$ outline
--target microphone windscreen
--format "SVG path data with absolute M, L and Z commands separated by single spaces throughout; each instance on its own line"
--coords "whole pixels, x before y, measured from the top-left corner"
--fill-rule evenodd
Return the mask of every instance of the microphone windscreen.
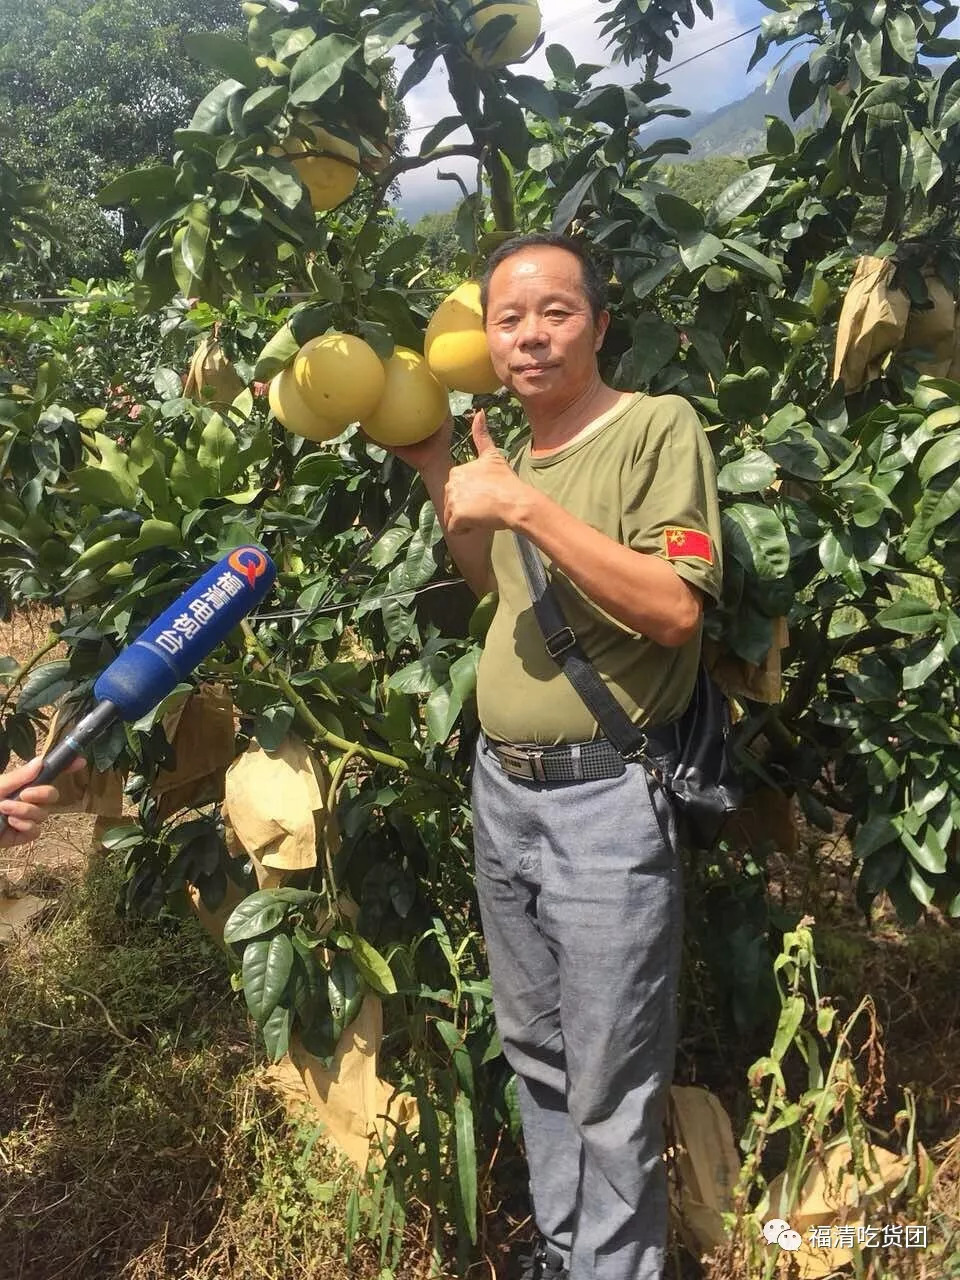
M 257 545 L 245 545 L 229 553 L 186 591 L 103 671 L 94 685 L 94 696 L 113 703 L 121 720 L 137 720 L 153 708 L 200 663 L 265 596 L 276 578 L 276 566 L 267 554 Z

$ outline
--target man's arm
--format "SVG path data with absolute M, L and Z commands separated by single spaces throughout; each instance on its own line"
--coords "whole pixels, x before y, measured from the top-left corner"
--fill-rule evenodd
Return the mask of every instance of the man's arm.
M 656 555 L 636 551 L 608 537 L 569 512 L 541 492 L 525 485 L 508 526 L 525 535 L 592 601 L 626 627 L 666 647 L 679 647 L 692 637 L 698 627 L 702 611 L 702 598 L 698 590 L 684 581 L 667 561 Z
M 474 528 L 464 532 L 453 532 L 447 526 L 444 514 L 444 492 L 453 463 L 448 454 L 446 460 L 438 459 L 421 469 L 420 473 L 436 511 L 451 555 L 465 580 L 478 599 L 496 589 L 496 582 L 491 563 L 492 529 Z

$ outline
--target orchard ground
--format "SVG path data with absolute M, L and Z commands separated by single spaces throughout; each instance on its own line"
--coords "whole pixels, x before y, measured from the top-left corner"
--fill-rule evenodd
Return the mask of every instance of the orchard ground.
M 429 1274 L 425 1215 L 412 1212 L 399 1268 L 384 1271 L 378 1242 L 364 1242 L 345 1258 L 341 1227 L 353 1176 L 308 1118 L 292 1122 L 280 1099 L 264 1084 L 262 1048 L 213 946 L 196 921 L 128 922 L 115 911 L 122 872 L 92 850 L 94 819 L 86 814 L 56 814 L 36 843 L 0 854 L 0 874 L 50 902 L 25 936 L 0 951 L 5 1008 L 0 1027 L 0 1164 L 3 1168 L 0 1272 L 18 1280 L 284 1280 L 288 1277 L 420 1280 Z M 960 937 L 934 915 L 910 932 L 898 927 L 891 912 L 880 911 L 871 932 L 864 929 L 855 901 L 847 842 L 804 827 L 798 853 L 770 860 L 773 895 L 783 907 L 812 913 L 823 988 L 848 1013 L 864 991 L 873 994 L 883 1032 L 885 1097 L 873 1121 L 879 1144 L 899 1148 L 893 1122 L 906 1085 L 917 1095 L 919 1136 L 939 1169 L 928 1212 L 929 1256 L 912 1256 L 905 1277 L 960 1276 Z M 678 1079 L 713 1087 L 727 1107 L 738 1135 L 748 1108 L 745 1070 L 762 1045 L 709 1044 L 711 1028 L 696 990 L 686 991 L 688 1033 L 678 1059 Z M 469 1280 L 510 1280 L 506 1246 L 530 1234 L 522 1190 L 522 1165 L 505 1145 L 484 1179 L 486 1260 L 472 1268 Z M 0 625 L 0 652 L 24 660 L 43 642 L 49 613 L 36 609 Z M 709 1277 L 675 1241 L 670 1276 Z M 864 1273 L 876 1280 L 899 1279 L 887 1269 Z

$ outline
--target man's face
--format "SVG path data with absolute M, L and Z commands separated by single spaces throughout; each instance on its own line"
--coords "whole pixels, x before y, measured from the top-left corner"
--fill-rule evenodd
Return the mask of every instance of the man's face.
M 497 266 L 490 278 L 485 326 L 493 367 L 505 386 L 523 401 L 535 401 L 544 406 L 568 403 L 587 387 L 596 376 L 596 357 L 609 321 L 608 312 L 601 312 L 596 324 L 583 287 L 580 261 L 573 253 L 556 246 L 534 246 L 515 253 Z

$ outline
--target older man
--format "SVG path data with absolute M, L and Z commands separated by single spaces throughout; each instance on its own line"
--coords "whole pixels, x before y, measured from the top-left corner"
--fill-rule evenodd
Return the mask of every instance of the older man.
M 420 471 L 440 517 L 451 554 L 477 595 L 496 589 L 499 599 L 478 671 L 478 704 L 482 730 L 475 759 L 473 795 L 477 884 L 503 1050 L 516 1071 L 535 1218 L 541 1236 L 523 1271 L 526 1280 L 654 1280 L 662 1275 L 667 1218 L 662 1125 L 675 1054 L 676 997 L 681 943 L 681 879 L 671 804 L 646 763 L 621 758 L 549 653 L 535 617 L 513 534 L 522 533 L 538 548 L 567 621 L 604 682 L 639 727 L 664 725 L 686 709 L 698 669 L 703 599 L 720 593 L 720 530 L 712 452 L 692 408 L 679 397 L 620 392 L 602 381 L 596 359 L 609 323 L 599 272 L 577 241 L 535 234 L 501 244 L 488 263 L 482 289 L 486 331 L 495 371 L 524 409 L 531 435 L 510 463 L 495 447 L 481 412 L 473 420 L 477 460 L 455 467 L 449 454 L 450 424 L 422 444 L 395 451 Z M 538 765 L 522 778 L 516 768 L 533 750 Z

